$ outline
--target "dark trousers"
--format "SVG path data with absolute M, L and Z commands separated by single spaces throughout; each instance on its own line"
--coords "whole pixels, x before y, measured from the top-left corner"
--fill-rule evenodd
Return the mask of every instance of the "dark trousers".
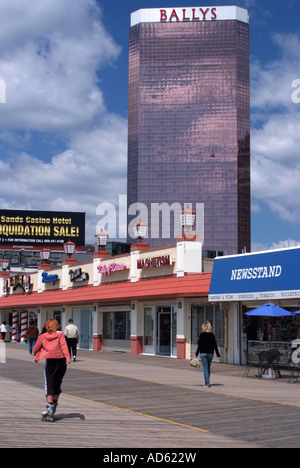
M 45 392 L 46 396 L 60 395 L 61 389 L 62 380 L 65 374 L 67 367 L 65 357 L 60 359 L 46 359 L 45 370 L 44 368 L 45 382 Z
M 77 339 L 75 338 L 66 338 L 66 340 L 70 356 L 71 359 L 71 356 L 75 356 L 76 358 L 77 352 Z M 71 353 L 72 351 L 72 355 Z

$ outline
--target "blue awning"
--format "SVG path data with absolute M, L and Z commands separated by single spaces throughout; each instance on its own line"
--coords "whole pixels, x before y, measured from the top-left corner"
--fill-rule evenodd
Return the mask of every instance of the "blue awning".
M 295 248 L 264 252 L 217 258 L 214 261 L 212 276 L 209 294 L 209 301 L 234 301 L 257 300 L 287 299 L 300 298 L 300 246 Z

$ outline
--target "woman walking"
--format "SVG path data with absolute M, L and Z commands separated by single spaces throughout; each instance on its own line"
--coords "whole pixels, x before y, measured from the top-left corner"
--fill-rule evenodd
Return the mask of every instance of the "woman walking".
M 45 376 L 46 411 L 42 413 L 43 420 L 48 421 L 54 421 L 54 415 L 57 408 L 59 396 L 61 392 L 61 384 L 66 371 L 67 366 L 70 362 L 70 357 L 64 335 L 60 332 L 58 332 L 59 325 L 57 321 L 53 319 L 51 319 L 46 322 L 45 326 L 47 331 L 39 336 L 33 351 L 36 356 L 34 361 L 38 362 L 39 360 L 46 359 L 44 374 Z
M 0 333 L 2 336 L 2 341 L 5 342 L 5 338 L 7 331 L 6 323 L 4 320 L 0 327 Z
M 213 359 L 214 351 L 216 352 L 218 358 L 220 358 L 220 354 L 217 345 L 215 336 L 212 331 L 212 327 L 210 322 L 206 321 L 202 326 L 202 332 L 199 337 L 197 350 L 195 354 L 196 358 L 200 352 L 200 357 L 202 362 L 205 382 L 204 388 L 210 388 L 210 372 L 211 364 Z

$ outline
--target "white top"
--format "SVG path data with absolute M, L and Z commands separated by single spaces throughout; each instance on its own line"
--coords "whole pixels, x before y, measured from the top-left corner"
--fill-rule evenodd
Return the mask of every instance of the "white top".
M 141 9 L 136 11 L 131 14 L 131 27 L 140 23 L 166 23 L 173 22 L 206 21 L 213 21 L 236 20 L 249 23 L 249 14 L 246 9 L 235 6 L 227 6 L 205 7 L 185 7 L 167 8 L 145 9 Z
M 65 328 L 64 335 L 68 338 L 75 338 L 79 339 L 79 332 L 77 326 L 71 323 L 69 323 Z

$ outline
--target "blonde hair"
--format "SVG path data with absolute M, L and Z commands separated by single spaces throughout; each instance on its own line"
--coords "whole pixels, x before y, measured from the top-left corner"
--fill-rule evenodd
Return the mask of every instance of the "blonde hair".
M 54 319 L 49 319 L 45 324 L 45 328 L 46 328 L 48 333 L 55 333 L 59 327 L 59 326 L 58 322 Z
M 202 326 L 202 332 L 211 333 L 212 331 L 212 326 L 210 322 L 208 321 L 207 321 L 203 323 Z

